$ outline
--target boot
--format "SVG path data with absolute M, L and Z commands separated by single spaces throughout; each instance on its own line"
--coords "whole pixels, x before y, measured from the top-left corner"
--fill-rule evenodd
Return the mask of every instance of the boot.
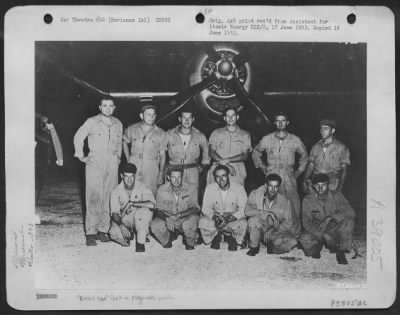
M 222 238 L 220 233 L 219 232 L 213 240 L 212 239 L 211 246 L 209 246 L 213 249 L 219 250 L 220 248 L 220 243 Z
M 247 234 L 246 237 L 245 237 L 240 245 L 240 249 L 246 249 L 248 247 L 248 243 Z
M 194 250 L 195 247 L 193 246 L 187 245 L 186 243 L 185 248 L 187 250 Z
M 97 236 L 94 234 L 90 234 L 92 235 L 86 235 L 86 245 L 89 246 L 97 246 L 97 241 L 96 243 Z
M 167 248 L 172 248 L 172 242 L 177 238 L 175 233 L 174 232 L 170 232 L 169 239 L 167 243 L 168 244 L 166 244 L 162 247 Z
M 336 259 L 338 263 L 338 264 L 342 264 L 347 265 L 348 263 L 348 262 L 345 255 L 344 251 L 338 250 L 336 254 Z
M 258 247 L 248 247 L 250 248 L 248 252 L 246 254 L 250 256 L 254 256 L 258 254 L 259 252 L 260 246 L 256 246 Z
M 231 235 L 227 236 L 226 235 L 226 240 L 228 244 L 228 251 L 237 251 L 237 243 L 235 238 Z
M 198 231 L 197 245 L 199 245 L 203 244 L 203 240 L 199 230 Z
M 141 243 L 136 242 L 136 250 L 134 251 L 139 252 L 145 252 L 145 245 L 143 244 L 139 244 Z
M 103 232 L 97 232 L 97 240 L 99 240 L 101 242 L 109 242 L 110 240 L 110 238 L 108 234 Z

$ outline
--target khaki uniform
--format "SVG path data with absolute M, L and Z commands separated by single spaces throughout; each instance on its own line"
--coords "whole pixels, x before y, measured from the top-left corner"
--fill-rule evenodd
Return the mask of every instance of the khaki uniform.
M 329 190 L 337 190 L 340 181 L 342 166 L 343 164 L 350 165 L 350 154 L 349 150 L 346 145 L 334 138 L 333 142 L 327 145 L 324 145 L 322 140 L 318 141 L 311 149 L 309 161 L 314 165 L 313 173 L 318 174 L 322 173 L 328 175 L 330 180 L 329 183 Z
M 290 201 L 283 195 L 278 193 L 275 200 L 270 205 L 266 195 L 266 187 L 264 185 L 252 191 L 247 202 L 245 212 L 246 213 L 251 210 L 260 210 L 258 215 L 249 217 L 248 221 L 250 237 L 250 241 L 249 246 L 253 248 L 258 247 L 262 239 L 269 246 L 271 247 L 271 252 L 277 254 L 288 252 L 297 244 L 297 237 L 299 236 L 301 229 L 300 223 Z M 268 217 L 268 211 L 273 212 L 279 220 L 278 230 L 274 228 L 273 223 Z M 267 241 L 264 237 L 267 231 L 271 233 Z
M 166 183 L 157 189 L 156 202 L 156 207 L 171 215 L 173 215 L 185 211 L 190 208 L 195 208 L 200 209 L 197 200 L 197 194 L 193 186 L 188 186 L 183 188 L 177 199 L 176 199 L 171 186 L 170 183 Z M 176 230 L 184 235 L 185 241 L 188 246 L 195 246 L 197 238 L 197 230 L 199 222 L 199 214 L 194 214 L 187 217 L 179 219 L 175 227 Z M 166 221 L 156 216 L 151 223 L 151 230 L 157 240 L 164 246 L 167 244 L 170 238 L 170 231 L 166 228 Z
M 237 127 L 236 131 L 232 133 L 228 131 L 227 127 L 223 127 L 215 130 L 212 133 L 209 140 L 209 145 L 216 147 L 216 153 L 220 155 L 223 158 L 229 157 L 243 153 L 251 150 L 251 138 L 248 132 Z M 236 172 L 235 176 L 229 175 L 231 182 L 235 182 L 244 185 L 247 174 L 244 162 L 239 162 L 235 163 L 229 163 L 234 168 Z M 207 178 L 207 183 L 210 184 L 215 182 L 214 178 L 212 173 L 218 163 L 214 163 L 211 167 L 208 173 Z
M 151 132 L 145 137 L 142 128 L 142 122 L 139 122 L 128 127 L 125 132 L 124 137 L 124 141 L 131 144 L 130 153 L 130 157 L 127 163 L 132 163 L 136 165 L 137 168 L 136 179 L 145 184 L 152 192 L 154 196 L 157 189 L 160 169 L 159 168 L 160 152 L 166 150 L 165 143 L 165 133 L 162 129 L 155 125 Z
M 85 227 L 87 235 L 97 234 L 99 232 L 107 233 L 110 226 L 110 209 L 109 204 L 110 192 L 118 182 L 118 170 L 122 149 L 122 133 L 123 127 L 121 122 L 116 117 L 111 117 L 111 124 L 109 127 L 102 119 L 102 113 L 90 118 L 79 128 L 74 137 L 75 156 L 80 157 L 84 156 L 83 150 L 84 144 L 84 140 L 88 137 L 89 152 L 85 170 L 86 176 L 86 210 Z
M 217 183 L 209 184 L 206 188 L 203 199 L 202 212 L 205 215 L 200 219 L 199 226 L 204 243 L 207 244 L 211 242 L 218 233 L 215 222 L 212 218 L 214 214 L 231 213 L 238 220 L 228 223 L 224 229 L 225 232 L 233 235 L 239 245 L 242 243 L 247 230 L 247 221 L 244 214 L 244 210 L 247 199 L 247 195 L 242 185 L 234 182 L 230 182 L 230 187 L 224 201 L 222 199 L 221 191 Z
M 169 165 L 182 165 L 182 166 L 190 164 L 209 164 L 210 162 L 208 150 L 208 143 L 204 134 L 192 127 L 191 137 L 186 152 L 179 135 L 179 126 L 175 127 L 167 132 L 166 141 L 166 146 L 168 150 L 169 161 Z M 195 195 L 198 196 L 199 182 L 199 172 L 198 167 L 194 166 L 189 168 L 184 168 L 183 175 L 183 186 L 186 187 L 192 185 L 195 189 Z
M 255 167 L 258 168 L 263 164 L 262 157 L 262 153 L 266 151 L 267 159 L 267 166 L 268 170 L 266 175 L 273 173 L 278 174 L 282 179 L 282 183 L 279 190 L 280 193 L 285 195 L 292 203 L 298 218 L 300 215 L 300 199 L 297 190 L 297 183 L 295 173 L 293 168 L 295 163 L 295 153 L 300 154 L 299 166 L 297 171 L 300 175 L 304 171 L 307 165 L 308 155 L 305 147 L 300 138 L 292 134 L 288 133 L 284 139 L 279 139 L 275 132 L 261 138 L 262 139 L 253 151 L 252 156 Z
M 131 192 L 125 189 L 123 182 L 116 186 L 111 193 L 110 202 L 111 214 L 116 213 L 120 214 L 122 223 L 125 225 L 132 234 L 136 230 L 137 238 L 137 242 L 141 244 L 145 243 L 147 234 L 149 233 L 149 227 L 153 216 L 153 212 L 147 208 L 132 208 L 132 212 L 128 214 L 124 211 L 121 211 L 129 201 L 134 201 L 138 202 L 143 201 L 150 201 L 155 203 L 154 195 L 152 193 L 145 185 L 136 180 L 134 188 Z M 110 238 L 115 241 L 120 242 L 124 240 L 121 230 L 119 225 L 112 221 L 110 230 L 109 231 Z
M 337 245 L 337 249 L 350 251 L 353 238 L 353 236 L 355 213 L 349 202 L 345 198 L 341 192 L 337 191 L 335 192 L 329 191 L 326 200 L 319 200 L 316 193 L 312 193 L 306 196 L 303 201 L 303 211 L 302 215 L 304 232 L 299 239 L 306 255 L 308 256 L 313 254 L 314 250 L 320 251 L 322 247 L 322 235 L 323 231 L 319 229 L 320 223 L 328 216 L 332 217 L 335 221 L 330 221 L 325 232 L 332 237 Z

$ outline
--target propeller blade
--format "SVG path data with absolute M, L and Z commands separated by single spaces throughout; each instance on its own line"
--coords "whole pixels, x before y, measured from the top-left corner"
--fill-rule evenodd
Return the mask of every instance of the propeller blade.
M 266 122 L 266 123 L 270 125 L 271 123 L 269 119 L 267 117 L 255 102 L 252 101 L 247 92 L 243 86 L 240 82 L 238 78 L 234 77 L 233 78 L 229 80 L 231 87 L 235 92 L 237 97 L 238 97 L 240 102 L 244 104 L 244 105 L 247 104 L 254 108 L 263 118 Z
M 214 47 L 210 46 L 206 46 L 204 49 L 208 56 L 208 59 L 211 61 L 216 62 L 221 59 L 220 55 L 218 53 L 215 49 Z
M 63 166 L 63 152 L 60 140 L 53 124 L 48 122 L 47 127 L 49 129 L 52 140 L 56 155 L 57 161 L 56 159 L 56 164 L 59 166 Z
M 214 73 L 206 78 L 202 81 L 194 85 L 170 98 L 169 103 L 174 109 L 156 121 L 158 123 L 165 120 L 178 111 L 196 95 L 217 81 L 218 79 Z

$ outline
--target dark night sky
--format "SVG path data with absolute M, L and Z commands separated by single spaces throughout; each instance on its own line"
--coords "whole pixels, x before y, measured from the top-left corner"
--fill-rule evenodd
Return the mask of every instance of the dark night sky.
M 308 150 L 319 138 L 319 130 L 318 121 L 320 117 L 330 116 L 338 120 L 337 135 L 351 150 L 351 165 L 344 193 L 354 206 L 365 211 L 366 199 L 366 44 L 330 43 L 283 43 L 239 42 L 241 43 L 227 43 L 246 55 L 251 69 L 252 82 L 250 96 L 263 110 L 270 119 L 276 111 L 286 111 L 291 119 L 290 131 L 301 137 Z M 208 43 L 190 42 L 36 42 L 36 111 L 47 116 L 54 122 L 64 148 L 65 170 L 73 169 L 77 164 L 73 157 L 72 137 L 84 120 L 98 112 L 98 103 L 96 95 L 76 83 L 67 76 L 75 76 L 106 92 L 173 92 L 180 91 L 189 85 L 188 79 L 193 64 L 201 50 Z M 118 99 L 115 116 L 121 120 L 125 127 L 139 120 L 138 111 L 140 104 L 138 100 Z M 243 109 L 240 121 L 241 126 L 252 133 L 255 146 L 264 134 L 271 131 L 271 127 L 258 123 L 253 110 Z M 196 126 L 208 135 L 217 125 L 197 114 Z M 249 161 L 248 165 L 249 173 L 254 174 L 250 187 L 258 186 L 262 180 Z M 175 126 L 178 120 L 174 117 L 160 125 L 165 129 Z M 264 95 L 264 92 L 290 92 L 282 95 Z M 160 101 L 160 115 L 167 110 Z M 289 94 L 293 92 L 315 92 L 310 94 Z

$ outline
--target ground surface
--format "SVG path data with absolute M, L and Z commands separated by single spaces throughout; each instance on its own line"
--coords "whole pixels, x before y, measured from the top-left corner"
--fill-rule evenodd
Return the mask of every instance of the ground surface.
M 38 289 L 158 289 L 162 290 L 175 289 L 201 290 L 208 289 L 221 289 L 225 290 L 240 289 L 248 290 L 291 289 L 334 289 L 346 287 L 363 287 L 366 283 L 365 240 L 358 238 L 362 258 L 352 259 L 353 253 L 347 255 L 349 265 L 338 265 L 333 254 L 324 248 L 321 259 L 306 258 L 301 250 L 295 249 L 288 254 L 278 255 L 267 255 L 265 246 L 261 248 L 260 254 L 254 257 L 246 256 L 246 249 L 228 253 L 226 243 L 222 244 L 221 250 L 215 251 L 204 245 L 198 245 L 194 251 L 186 251 L 179 236 L 171 249 L 165 249 L 152 238 L 146 245 L 146 253 L 135 253 L 133 243 L 130 248 L 122 247 L 115 243 L 100 243 L 95 247 L 85 247 L 81 197 L 79 185 L 72 176 L 47 177 L 35 209 L 41 220 L 41 224 L 36 226 L 36 281 Z

